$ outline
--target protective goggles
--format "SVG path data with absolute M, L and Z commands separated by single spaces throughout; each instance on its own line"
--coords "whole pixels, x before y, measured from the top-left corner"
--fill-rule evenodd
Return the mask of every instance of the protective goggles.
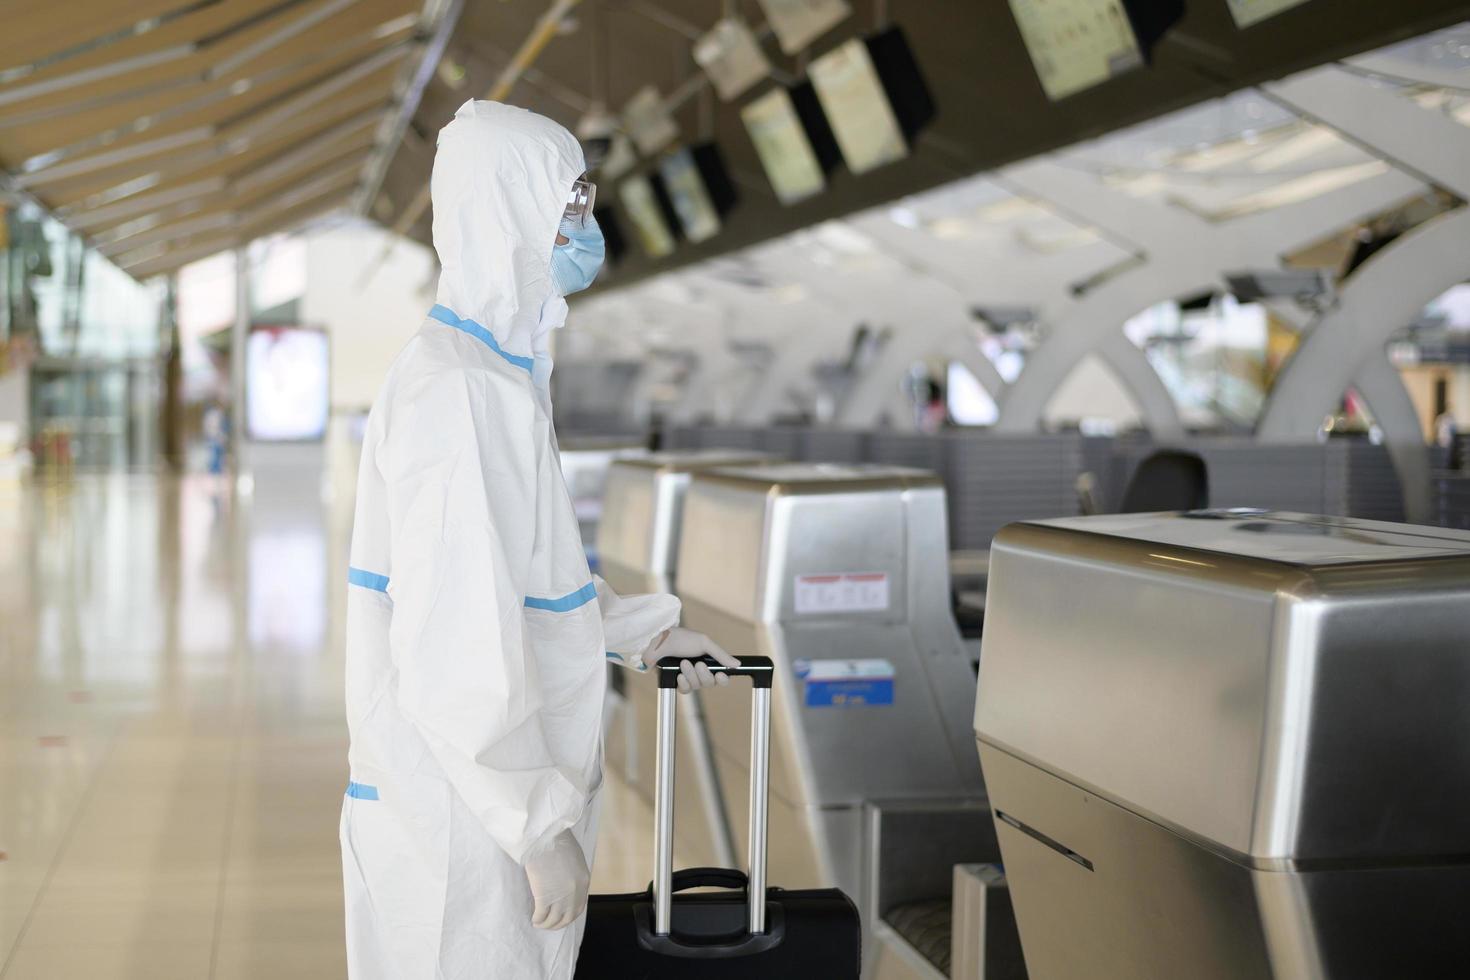
M 573 220 L 580 226 L 585 226 L 593 211 L 596 195 L 596 185 L 587 179 L 583 178 L 576 181 L 571 189 L 563 216 L 564 220 Z

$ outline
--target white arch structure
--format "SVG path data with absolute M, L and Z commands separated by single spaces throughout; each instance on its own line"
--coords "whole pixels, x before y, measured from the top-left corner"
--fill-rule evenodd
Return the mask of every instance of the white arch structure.
M 1257 432 L 1260 440 L 1278 442 L 1312 437 L 1350 384 L 1357 385 L 1387 434 L 1405 494 L 1406 510 L 1411 520 L 1428 519 L 1429 487 L 1428 459 L 1417 418 L 1399 379 L 1385 358 L 1385 345 L 1394 334 L 1413 321 L 1430 301 L 1470 273 L 1470 208 L 1463 207 L 1432 219 L 1383 248 L 1357 270 L 1342 289 L 1335 305 L 1318 317 L 1271 392 Z M 1269 94 L 1301 113 L 1331 126 L 1351 140 L 1465 199 L 1470 199 L 1470 129 L 1437 112 L 1423 108 L 1341 68 L 1329 66 L 1267 87 Z
M 949 300 L 947 315 L 910 320 L 856 386 L 840 420 L 854 426 L 871 425 L 888 392 L 911 363 L 938 349 L 952 350 L 951 337 L 966 336 L 973 323 L 968 313 L 971 306 L 1025 306 L 1036 310 L 1044 320 L 1054 319 L 1074 304 L 1067 287 L 1127 259 L 1128 253 L 1101 239 L 1087 247 L 1064 251 L 1054 255 L 999 255 L 983 246 L 952 250 L 947 260 L 934 237 L 916 229 L 897 227 L 883 215 L 868 213 L 853 220 L 859 228 L 873 228 L 888 250 L 913 266 L 916 273 L 936 282 L 931 288 Z M 1135 398 L 1150 429 L 1161 436 L 1182 432 L 1176 404 L 1143 353 L 1120 334 L 1101 343 L 1097 351 Z M 1006 396 L 1004 382 L 993 388 L 985 382 L 999 380 L 992 367 L 983 374 L 968 357 L 966 363 L 1000 404 Z M 900 299 L 894 305 L 912 309 Z
M 998 430 L 1020 432 L 1038 429 L 1047 400 L 1080 360 L 1089 353 L 1105 351 L 1126 320 L 1156 303 L 1219 287 L 1223 273 L 1273 265 L 1279 256 L 1321 239 L 1356 220 L 1365 219 L 1424 188 L 1410 175 L 1393 170 L 1299 203 L 1222 223 L 1212 222 L 1179 206 L 1129 196 L 1107 186 L 1097 177 L 1056 161 L 1038 160 L 1006 169 L 1002 177 L 1029 195 L 1049 201 L 1064 212 L 1134 243 L 1146 260 L 1098 285 L 1056 320 L 1045 341 L 1034 353 L 1002 403 Z

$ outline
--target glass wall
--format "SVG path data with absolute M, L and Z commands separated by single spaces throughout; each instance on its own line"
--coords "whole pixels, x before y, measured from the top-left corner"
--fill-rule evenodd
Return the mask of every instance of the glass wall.
M 1187 426 L 1201 430 L 1251 432 L 1260 414 L 1269 388 L 1268 355 L 1270 329 L 1268 313 L 1260 304 L 1239 302 L 1235 297 L 1224 293 L 1193 303 L 1164 302 L 1141 312 L 1123 325 L 1126 336 L 1142 349 L 1174 399 Z
M 28 372 L 30 384 L 23 441 L 33 449 L 40 465 L 118 467 L 151 465 L 156 454 L 162 357 L 166 352 L 164 280 L 139 283 L 114 266 L 79 237 L 29 204 L 3 211 L 4 233 L 0 235 L 0 339 L 6 356 L 0 359 L 0 372 Z

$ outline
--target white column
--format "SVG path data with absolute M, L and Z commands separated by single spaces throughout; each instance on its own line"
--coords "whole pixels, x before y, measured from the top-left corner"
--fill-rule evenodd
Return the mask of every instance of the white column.
M 248 247 L 242 246 L 235 249 L 236 269 L 236 311 L 231 333 L 231 438 L 237 478 L 249 472 L 246 457 L 246 342 L 251 320 L 250 275 Z

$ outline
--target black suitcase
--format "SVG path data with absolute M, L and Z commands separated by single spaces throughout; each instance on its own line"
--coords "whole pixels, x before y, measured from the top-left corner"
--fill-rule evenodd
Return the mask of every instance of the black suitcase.
M 747 657 L 728 674 L 752 678 L 750 875 L 735 869 L 701 868 L 672 872 L 675 691 L 679 660 L 670 656 L 656 665 L 659 686 L 654 878 L 647 890 L 628 894 L 590 896 L 576 980 L 662 980 L 667 977 L 718 980 L 726 978 L 858 980 L 861 964 L 861 937 L 858 911 L 850 899 L 838 889 L 787 890 L 765 886 L 770 714 L 770 695 L 774 670 L 769 657 Z M 720 886 L 729 892 L 680 894 L 683 889 Z M 702 660 L 714 671 L 726 670 L 710 657 Z

